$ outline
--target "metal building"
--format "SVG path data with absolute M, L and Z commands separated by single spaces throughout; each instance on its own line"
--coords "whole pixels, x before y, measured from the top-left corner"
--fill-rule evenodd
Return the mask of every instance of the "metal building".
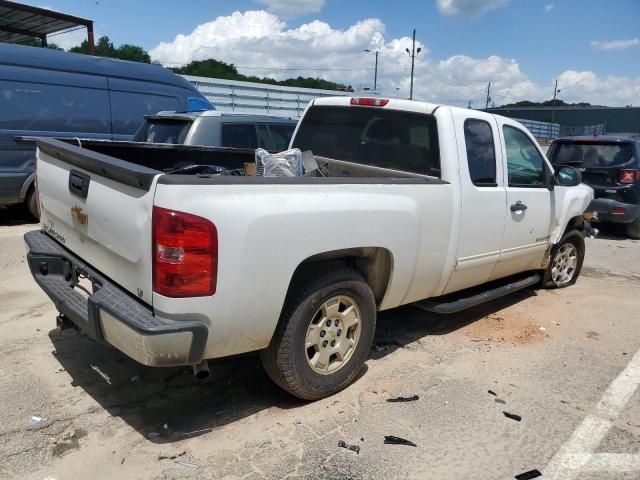
M 555 123 L 559 123 L 561 127 L 560 135 L 591 135 L 609 133 L 640 133 L 640 107 L 599 107 L 595 106 L 585 107 L 560 106 L 555 108 L 549 107 L 535 107 L 499 108 L 488 109 L 487 111 L 509 117 L 547 122 L 551 122 L 552 118 Z

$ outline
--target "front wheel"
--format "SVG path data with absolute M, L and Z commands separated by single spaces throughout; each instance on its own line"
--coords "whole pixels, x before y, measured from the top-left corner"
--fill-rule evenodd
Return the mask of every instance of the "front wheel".
M 566 287 L 575 283 L 580 273 L 584 261 L 585 249 L 584 237 L 579 231 L 573 230 L 564 235 L 558 244 L 552 248 L 550 261 L 544 275 L 542 285 L 547 288 L 561 288 Z
M 304 400 L 315 400 L 329 396 L 348 386 L 355 378 L 367 357 L 371 346 L 375 329 L 376 305 L 371 289 L 360 274 L 346 267 L 336 267 L 307 278 L 290 298 L 286 305 L 276 332 L 268 348 L 261 352 L 262 363 L 267 373 L 274 382 L 289 393 Z

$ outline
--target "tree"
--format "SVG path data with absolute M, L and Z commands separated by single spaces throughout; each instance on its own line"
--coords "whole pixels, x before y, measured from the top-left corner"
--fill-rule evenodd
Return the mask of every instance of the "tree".
M 208 60 L 194 61 L 183 67 L 173 68 L 174 73 L 214 78 L 243 81 L 297 87 L 322 89 L 342 91 L 353 91 L 351 87 L 319 78 L 303 77 L 292 78 L 280 81 L 267 77 L 247 76 L 239 73 L 235 65 L 212 59 L 206 59 Z
M 115 53 L 115 57 L 119 59 L 144 63 L 151 63 L 151 59 L 149 55 L 145 50 L 138 46 L 129 44 L 123 44 L 116 49 Z
M 104 57 L 115 58 L 116 50 L 113 44 L 110 40 L 108 36 L 101 36 L 95 45 L 95 55 L 98 56 Z M 69 51 L 75 53 L 89 54 L 88 42 L 87 40 L 83 40 L 80 45 L 70 48 Z
M 42 47 L 42 42 L 39 38 L 33 37 L 28 38 L 30 39 L 26 39 L 22 41 L 18 42 L 18 44 L 23 45 L 37 47 Z M 47 47 L 45 48 L 56 50 L 64 50 L 54 43 L 48 43 Z

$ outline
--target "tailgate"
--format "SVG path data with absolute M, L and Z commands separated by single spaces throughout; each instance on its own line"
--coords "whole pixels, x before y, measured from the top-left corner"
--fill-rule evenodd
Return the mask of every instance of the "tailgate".
M 148 304 L 152 304 L 152 217 L 153 199 L 158 171 L 51 139 L 39 139 L 37 155 L 37 185 L 43 230 L 88 264 Z

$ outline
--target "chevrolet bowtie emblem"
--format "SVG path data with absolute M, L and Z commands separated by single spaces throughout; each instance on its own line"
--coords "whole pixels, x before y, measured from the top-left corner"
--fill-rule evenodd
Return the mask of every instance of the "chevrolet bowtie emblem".
M 75 206 L 71 208 L 71 214 L 74 219 L 80 224 L 85 226 L 88 222 L 88 215 L 82 211 L 82 207 Z

